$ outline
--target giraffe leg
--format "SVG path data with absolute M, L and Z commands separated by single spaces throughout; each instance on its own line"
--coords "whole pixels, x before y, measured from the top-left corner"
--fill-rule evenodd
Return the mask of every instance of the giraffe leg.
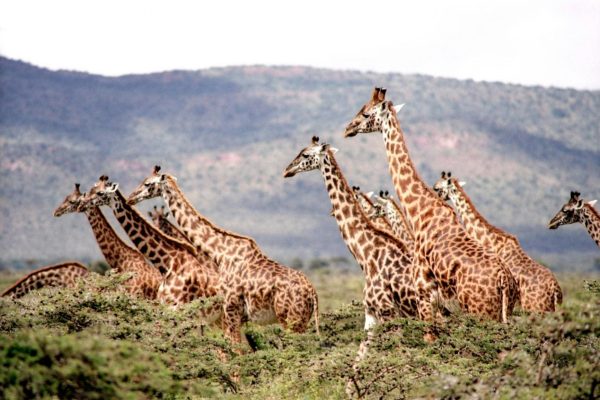
M 437 296 L 436 297 L 437 292 L 435 289 L 435 284 L 431 278 L 428 278 L 428 268 L 422 264 L 414 268 L 414 284 L 418 298 L 417 310 L 420 319 L 426 321 L 432 321 L 434 316 L 433 305 L 436 300 Z
M 225 336 L 230 340 L 232 344 L 237 345 L 241 342 L 241 322 L 243 311 L 243 302 L 241 297 L 234 295 L 230 295 L 225 297 L 223 308 L 223 324 Z
M 348 397 L 361 396 L 360 391 L 360 383 L 358 379 L 359 368 L 358 364 L 363 360 L 367 353 L 374 336 L 373 329 L 377 323 L 377 318 L 368 311 L 365 311 L 365 324 L 364 329 L 366 332 L 366 338 L 361 343 L 352 367 L 353 373 L 347 381 L 345 391 Z
M 425 263 L 420 263 L 416 265 L 413 263 L 414 277 L 414 286 L 415 286 L 418 298 L 417 303 L 417 309 L 419 317 L 421 320 L 432 323 L 432 326 L 428 327 L 423 337 L 423 340 L 428 343 L 432 343 L 437 339 L 435 321 L 434 305 L 440 301 L 441 296 L 438 291 L 436 283 L 433 279 L 433 275 Z

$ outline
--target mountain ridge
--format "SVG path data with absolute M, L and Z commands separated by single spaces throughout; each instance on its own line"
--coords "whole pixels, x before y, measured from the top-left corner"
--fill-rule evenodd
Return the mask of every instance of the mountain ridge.
M 0 144 L 3 184 L 0 193 L 0 239 L 1 263 L 20 258 L 52 259 L 100 256 L 84 218 L 69 216 L 54 221 L 50 213 L 78 180 L 84 188 L 105 172 L 129 191 L 158 163 L 176 176 L 198 209 L 223 227 L 254 237 L 274 258 L 348 256 L 334 221 L 327 217 L 329 202 L 317 172 L 284 182 L 280 172 L 315 133 L 340 148 L 338 160 L 349 181 L 367 190 L 392 189 L 381 138 L 376 135 L 352 140 L 342 140 L 342 129 L 377 85 L 387 86 L 390 99 L 407 105 L 400 115 L 411 155 L 422 177 L 431 185 L 441 170 L 450 170 L 470 183 L 468 190 L 477 207 L 491 222 L 518 235 L 524 246 L 536 256 L 567 265 L 572 252 L 584 269 L 594 261 L 594 248 L 583 227 L 566 227 L 551 233 L 543 226 L 567 199 L 570 190 L 578 189 L 589 200 L 600 196 L 600 91 L 585 91 L 429 77 L 422 75 L 385 74 L 306 67 L 241 66 L 108 77 L 78 72 L 53 71 L 0 57 Z

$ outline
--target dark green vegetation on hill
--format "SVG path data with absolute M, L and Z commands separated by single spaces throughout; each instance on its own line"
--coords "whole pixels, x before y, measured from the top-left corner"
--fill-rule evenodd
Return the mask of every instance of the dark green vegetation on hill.
M 330 205 L 318 173 L 284 181 L 280 173 L 314 133 L 339 148 L 338 159 L 350 183 L 366 190 L 392 189 L 381 138 L 377 135 L 350 140 L 342 139 L 342 129 L 368 97 L 374 84 L 388 87 L 388 96 L 396 103 L 407 103 L 400 116 L 413 159 L 426 182 L 433 183 L 441 170 L 449 170 L 468 183 L 468 193 L 488 220 L 518 235 L 527 250 L 554 268 L 591 268 L 598 250 L 582 226 L 569 226 L 550 233 L 545 226 L 575 188 L 587 199 L 600 198 L 600 92 L 582 91 L 440 79 L 425 76 L 334 71 L 297 67 L 236 67 L 189 72 L 179 71 L 113 78 L 63 71 L 50 71 L 0 57 L 0 251 L 3 264 L 14 259 L 63 260 L 69 258 L 99 258 L 99 252 L 84 216 L 52 217 L 52 211 L 77 180 L 85 188 L 105 172 L 128 192 L 158 163 L 175 176 L 198 209 L 221 226 L 255 237 L 268 253 L 284 261 L 292 257 L 348 255 L 333 220 L 328 216 Z
M 145 301 L 137 300 L 115 290 L 122 277 L 92 275 L 91 280 L 72 290 L 43 290 L 16 301 L 0 298 L 0 398 L 98 398 L 132 399 L 155 398 L 305 399 L 344 398 L 344 384 L 352 372 L 351 365 L 362 337 L 363 311 L 358 303 L 363 279 L 359 275 L 321 272 L 310 276 L 320 294 L 322 313 L 320 338 L 312 330 L 304 335 L 290 334 L 275 326 L 264 327 L 248 326 L 246 332 L 258 350 L 237 357 L 216 329 L 209 329 L 201 337 L 195 316 L 201 304 L 193 303 L 177 311 Z M 441 330 L 439 340 L 431 346 L 423 343 L 424 323 L 415 320 L 399 319 L 378 328 L 375 343 L 355 379 L 365 398 L 464 398 L 470 396 L 505 399 L 529 398 L 588 399 L 600 391 L 600 297 L 596 283 L 584 284 L 581 276 L 560 276 L 565 295 L 565 303 L 558 313 L 545 316 L 514 315 L 508 326 L 459 314 L 452 316 Z M 229 355 L 227 363 L 219 360 L 219 352 Z M 0 290 L 9 283 L 1 278 Z M 238 383 L 231 379 L 232 374 L 240 377 Z

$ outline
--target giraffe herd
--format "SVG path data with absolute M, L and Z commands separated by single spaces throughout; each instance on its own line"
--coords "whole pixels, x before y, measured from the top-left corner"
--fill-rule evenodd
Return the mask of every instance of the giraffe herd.
M 381 133 L 397 199 L 383 191 L 376 195 L 362 193 L 359 188 L 349 185 L 335 157 L 337 150 L 317 137 L 292 160 L 283 173 L 284 179 L 316 169 L 321 173 L 342 238 L 364 274 L 363 301 L 367 339 L 360 345 L 357 361 L 364 357 L 376 324 L 400 317 L 418 318 L 433 323 L 438 320 L 445 301 L 454 299 L 464 312 L 507 323 L 517 302 L 523 310 L 537 312 L 553 312 L 563 299 L 561 289 L 553 274 L 526 254 L 515 237 L 490 224 L 477 210 L 463 188 L 464 184 L 444 171 L 432 189 L 422 180 L 410 156 L 397 115 L 400 108 L 385 98 L 387 89 L 377 88 L 345 128 L 344 137 L 349 138 L 362 134 Z M 217 226 L 195 208 L 182 191 L 175 176 L 161 172 L 157 165 L 127 198 L 119 189 L 119 185 L 104 175 L 84 194 L 78 184 L 53 213 L 57 217 L 69 213 L 85 213 L 106 262 L 117 272 L 128 272 L 132 276 L 122 285 L 133 295 L 175 306 L 201 298 L 219 298 L 200 315 L 200 322 L 219 326 L 232 344 L 241 342 L 241 325 L 248 321 L 264 324 L 277 323 L 295 332 L 305 332 L 314 316 L 315 332 L 319 333 L 318 300 L 316 289 L 304 274 L 270 259 L 253 239 Z M 25 277 L 1 295 L 18 297 L 33 289 L 44 286 L 72 286 L 77 279 L 87 274 L 87 269 L 75 262 L 40 269 Z M 596 201 L 585 203 L 577 192 L 571 192 L 571 197 L 549 224 L 550 230 L 569 223 L 582 222 L 600 247 L 600 216 L 593 206 Z M 155 196 L 162 198 L 169 210 L 155 208 L 150 214 L 153 225 L 133 206 Z M 135 247 L 129 246 L 118 237 L 100 209 L 104 206 L 109 207 Z M 423 337 L 427 341 L 436 340 L 435 334 L 431 330 Z M 177 226 L 167 219 L 168 211 L 175 218 Z

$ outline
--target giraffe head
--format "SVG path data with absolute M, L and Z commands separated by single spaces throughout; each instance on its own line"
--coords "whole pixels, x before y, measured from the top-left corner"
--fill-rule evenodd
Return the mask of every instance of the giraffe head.
M 162 196 L 167 180 L 167 174 L 160 173 L 161 168 L 159 165 L 155 165 L 151 174 L 140 183 L 129 196 L 127 200 L 128 204 L 133 205 L 138 203 L 144 200 Z
M 80 192 L 80 184 L 75 182 L 75 186 L 73 192 L 66 196 L 63 202 L 58 206 L 54 212 L 54 217 L 59 217 L 65 214 L 74 212 L 78 211 L 78 207 L 81 201 L 85 194 Z
M 109 205 L 118 189 L 118 183 L 109 182 L 109 177 L 103 174 L 89 191 L 81 200 L 77 210 L 81 212 L 89 209 L 93 207 L 99 207 L 103 205 Z
M 153 207 L 153 211 L 149 211 L 148 214 L 151 219 L 155 225 L 159 225 L 161 221 L 167 219 L 169 215 L 169 211 L 165 211 L 165 207 L 164 205 L 159 209 L 156 205 Z
M 453 179 L 450 171 L 446 172 L 442 171 L 440 179 L 433 185 L 433 190 L 445 201 L 451 200 L 453 197 L 458 195 L 458 187 L 463 187 L 467 183 L 463 181 L 458 182 L 454 177 Z
M 313 136 L 311 143 L 308 147 L 304 148 L 288 166 L 283 173 L 284 178 L 292 177 L 298 173 L 319 169 L 324 160 L 328 158 L 328 150 L 334 153 L 338 150 L 325 143 L 319 143 L 319 137 Z
M 569 201 L 563 205 L 560 211 L 553 217 L 548 226 L 549 229 L 556 229 L 562 225 L 583 222 L 583 209 L 585 204 L 582 198 L 580 200 L 580 193 L 575 191 L 571 191 Z M 596 202 L 595 200 L 588 203 L 593 206 Z
M 391 101 L 385 101 L 386 88 L 382 88 L 376 87 L 373 92 L 369 101 L 365 104 L 361 108 L 353 119 L 348 125 L 345 130 L 345 137 L 352 137 L 360 133 L 382 132 L 381 131 L 382 122 L 389 112 L 396 113 L 402 108 L 404 104 L 394 107 Z
M 391 207 L 394 205 L 391 202 L 391 196 L 389 195 L 389 191 L 385 191 L 381 190 L 378 195 L 373 196 L 373 212 L 368 216 L 372 219 L 376 219 L 379 218 L 388 217 L 392 211 Z

